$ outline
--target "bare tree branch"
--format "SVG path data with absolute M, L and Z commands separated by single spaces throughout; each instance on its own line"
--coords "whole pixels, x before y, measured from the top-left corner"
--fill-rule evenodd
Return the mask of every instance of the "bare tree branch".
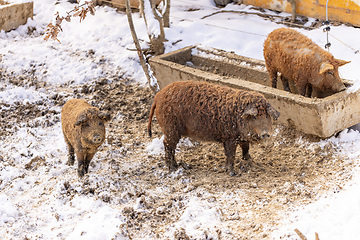
M 140 63 L 144 71 L 149 84 L 149 87 L 155 92 L 159 91 L 159 87 L 157 81 L 157 80 L 151 72 L 150 66 L 149 65 L 146 61 L 137 37 L 135 29 L 132 18 L 130 5 L 129 0 L 126 0 L 126 11 L 128 19 L 128 21 L 131 32 L 138 54 L 140 61 Z
M 71 17 L 80 17 L 80 22 L 86 18 L 88 12 L 90 12 L 90 14 L 95 15 L 95 8 L 92 2 L 90 1 L 85 1 L 85 3 L 81 5 L 77 6 L 77 5 L 70 11 L 65 13 L 68 14 L 64 17 L 65 16 L 60 16 L 60 13 L 58 12 L 55 13 L 55 20 L 53 25 L 53 23 L 49 23 L 46 30 L 45 31 L 45 35 L 44 40 L 48 40 L 50 38 L 57 41 L 61 43 L 59 39 L 57 37 L 60 31 L 62 31 L 61 25 L 63 20 L 65 20 L 69 23 L 71 21 Z M 73 13 L 73 15 L 70 14 Z

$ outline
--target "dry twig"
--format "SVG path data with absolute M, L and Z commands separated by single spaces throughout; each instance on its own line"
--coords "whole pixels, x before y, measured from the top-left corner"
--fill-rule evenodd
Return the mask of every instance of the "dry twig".
M 301 239 L 302 240 L 307 240 L 307 238 L 297 229 L 294 230 Z M 319 237 L 318 233 L 315 232 L 315 240 L 320 240 Z
M 296 232 L 299 237 L 303 240 L 307 240 L 307 238 L 297 229 L 293 230 Z
M 85 1 L 85 3 L 79 6 L 75 6 L 73 10 L 69 11 L 65 17 L 61 16 L 59 12 L 55 12 L 55 26 L 53 23 L 49 23 L 46 30 L 45 31 L 45 35 L 44 40 L 52 39 L 57 41 L 60 43 L 59 39 L 57 37 L 60 31 L 62 31 L 61 25 L 63 20 L 65 20 L 69 23 L 71 21 L 71 17 L 80 17 L 80 22 L 85 19 L 86 16 L 89 11 L 93 16 L 95 13 L 95 8 L 92 2 L 90 1 Z

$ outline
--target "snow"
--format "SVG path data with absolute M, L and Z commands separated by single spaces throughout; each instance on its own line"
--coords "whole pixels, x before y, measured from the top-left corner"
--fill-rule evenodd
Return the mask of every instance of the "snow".
M 113 237 L 113 233 L 116 232 L 119 227 L 123 222 L 121 214 L 109 207 L 104 205 L 101 200 L 94 201 L 90 201 L 86 198 L 78 198 L 72 201 L 74 206 L 78 212 L 79 211 L 84 212 L 85 216 L 76 225 L 76 227 L 66 239 L 95 239 L 110 239 Z M 88 209 L 96 209 L 93 211 L 88 212 Z
M 360 210 L 360 201 L 359 197 L 360 191 L 359 178 L 357 177 L 354 182 L 338 193 L 324 197 L 319 200 L 315 203 L 310 205 L 290 216 L 286 231 L 289 231 L 297 228 L 307 236 L 314 236 L 316 231 L 322 239 L 357 239 L 360 233 L 359 227 L 360 218 L 359 214 Z M 291 237 L 287 239 L 299 239 L 295 237 Z
M 36 92 L 34 88 L 14 87 L 7 87 L 3 90 L 5 91 L 0 92 L 0 101 L 10 104 L 14 104 L 16 102 L 28 103 L 29 102 L 35 102 L 41 100 L 44 94 L 37 92 Z
M 190 200 L 185 211 L 183 213 L 178 222 L 175 224 L 177 228 L 182 228 L 186 230 L 186 232 L 191 233 L 189 237 L 196 239 L 200 239 L 206 237 L 203 236 L 204 230 L 209 233 L 207 237 L 211 239 L 211 238 L 215 238 L 216 234 L 214 230 L 216 227 L 220 227 L 221 223 L 221 218 L 219 213 L 217 209 L 207 202 L 195 198 Z
M 296 211 L 285 218 L 283 223 L 285 227 L 276 232 L 275 239 L 283 236 L 297 228 L 306 236 L 315 236 L 315 232 L 319 233 L 320 239 L 357 239 L 360 233 L 359 227 L 360 219 L 359 213 L 360 211 L 360 178 L 359 165 L 354 170 L 354 176 L 341 191 L 337 189 L 333 192 L 322 197 L 316 202 L 307 206 L 301 207 Z M 360 134 L 358 130 L 346 129 L 340 133 L 338 137 L 332 137 L 328 140 L 334 143 L 343 154 L 358 162 L 360 150 Z M 287 239 L 299 239 L 293 235 Z
M 61 126 L 59 122 L 50 127 L 31 128 L 26 126 L 20 127 L 14 135 L 0 139 L 0 162 L 0 235 L 8 239 L 22 238 L 37 239 L 122 239 L 118 231 L 124 220 L 121 211 L 106 204 L 102 201 L 78 195 L 73 199 L 67 199 L 65 186 L 67 180 L 60 180 L 59 175 L 69 177 L 68 168 L 65 164 L 58 164 L 66 161 L 66 149 L 61 130 Z M 97 7 L 95 16 L 89 15 L 81 22 L 77 19 L 62 24 L 63 31 L 57 36 L 61 43 L 52 40 L 44 41 L 44 31 L 58 9 L 62 12 L 71 10 L 75 6 L 65 1 L 34 0 L 34 18 L 28 20 L 27 24 L 11 32 L 0 31 L 0 67 L 16 74 L 34 70 L 34 76 L 49 86 L 65 86 L 89 83 L 104 75 L 105 70 L 112 69 L 114 75 L 132 78 L 145 85 L 147 81 L 142 71 L 128 26 L 126 15 L 106 6 Z M 272 30 L 282 26 L 254 15 L 247 15 L 227 13 L 209 15 L 219 10 L 211 0 L 172 1 L 171 16 L 171 28 L 166 29 L 166 52 L 195 44 L 232 51 L 240 55 L 263 60 L 262 45 L 265 38 Z M 300 207 L 285 217 L 282 224 L 274 234 L 274 238 L 290 235 L 289 239 L 296 239 L 292 229 L 298 228 L 307 236 L 312 236 L 316 232 L 324 239 L 357 239 L 360 233 L 360 170 L 355 167 L 352 179 L 339 191 L 322 197 L 313 204 Z M 340 68 L 341 77 L 355 81 L 351 91 L 355 91 L 360 88 L 360 56 L 347 46 L 359 48 L 360 29 L 342 25 L 331 28 L 331 33 L 349 46 L 342 43 L 330 36 L 332 54 L 338 58 L 352 62 Z M 187 202 L 186 209 L 175 225 L 185 229 L 195 238 L 203 238 L 199 229 L 207 229 L 210 236 L 216 237 L 213 229 L 221 224 L 217 208 L 213 205 L 195 197 Z M 19 87 L 0 83 L 0 101 L 11 105 L 17 102 L 35 102 L 49 98 L 47 93 L 33 87 Z M 358 165 L 360 154 L 360 129 L 355 127 L 325 141 L 331 141 L 338 149 L 340 153 L 348 156 Z M 142 19 L 137 14 L 133 14 L 134 23 L 143 49 L 148 47 L 147 31 Z M 44 158 L 44 163 L 38 167 L 49 174 L 39 176 L 34 172 L 24 170 L 24 165 L 36 157 Z M 312 31 L 297 29 L 321 46 L 325 46 L 326 38 L 321 28 Z M 162 139 L 155 138 L 148 145 L 146 149 L 150 155 L 163 153 Z M 255 12 L 249 6 L 230 4 L 222 10 Z M 79 192 L 83 190 L 72 177 L 68 181 L 72 181 L 71 190 Z M 50 195 L 45 194 L 43 182 L 51 191 Z M 185 140 L 180 144 L 191 145 L 191 141 Z M 199 11 L 184 11 L 190 8 L 199 8 Z
M 164 143 L 163 145 L 164 136 L 160 137 L 162 138 L 154 138 L 151 142 L 146 148 L 145 150 L 151 155 L 155 155 L 162 154 L 164 151 Z
M 164 143 L 163 145 L 164 136 L 160 137 L 162 138 L 154 138 L 148 145 L 145 150 L 146 150 L 149 155 L 159 155 L 164 153 Z M 179 151 L 179 148 L 182 147 L 190 147 L 194 146 L 194 145 L 189 138 L 184 138 L 180 139 L 179 143 L 178 143 L 176 151 Z
M 10 199 L 5 194 L 1 194 L 0 197 L 0 225 L 2 228 L 5 224 L 6 223 L 10 221 L 15 221 L 19 214 L 17 209 L 12 203 Z
M 152 36 L 159 36 L 160 34 L 159 22 L 155 19 L 154 13 L 153 13 L 150 1 L 145 1 L 144 4 L 144 8 L 143 10 L 144 14 L 148 20 L 147 22 L 148 26 L 148 34 Z

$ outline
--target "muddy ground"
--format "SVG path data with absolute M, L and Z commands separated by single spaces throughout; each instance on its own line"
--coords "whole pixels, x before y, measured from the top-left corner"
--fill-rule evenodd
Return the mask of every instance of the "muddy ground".
M 201 239 L 271 239 L 271 233 L 279 227 L 280 220 L 284 218 L 286 212 L 297 206 L 312 203 L 323 193 L 330 191 L 339 191 L 345 181 L 351 178 L 351 162 L 340 155 L 331 143 L 275 124 L 273 134 L 270 139 L 251 146 L 250 153 L 253 158 L 253 163 L 249 171 L 240 173 L 238 167 L 241 154 L 240 147 L 237 153 L 235 169 L 239 172 L 236 177 L 230 177 L 225 170 L 225 156 L 221 144 L 186 140 L 179 144 L 176 159 L 190 165 L 189 169 L 180 169 L 174 173 L 169 173 L 163 161 L 163 154 L 157 155 L 150 154 L 145 150 L 152 140 L 147 134 L 148 115 L 154 94 L 147 86 L 142 86 L 130 80 L 109 76 L 90 84 L 73 87 L 48 87 L 40 84 L 30 75 L 25 75 L 20 78 L 1 71 L 1 78 L 9 83 L 20 86 L 35 86 L 49 92 L 49 99 L 26 105 L 19 103 L 12 105 L 2 104 L 0 115 L 0 134 L 2 138 L 9 136 L 20 126 L 26 126 L 31 128 L 51 126 L 60 121 L 60 112 L 55 110 L 48 111 L 49 106 L 62 106 L 67 99 L 74 97 L 87 99 L 91 104 L 111 113 L 112 118 L 107 127 L 107 140 L 90 164 L 89 174 L 82 179 L 77 179 L 75 166 L 69 170 L 74 177 L 64 183 L 65 198 L 70 199 L 77 195 L 82 195 L 101 200 L 118 209 L 125 217 L 124 223 L 119 229 L 119 237 L 126 239 L 150 238 L 157 239 L 196 239 L 189 231 L 177 224 L 186 209 L 189 199 L 195 198 L 208 203 L 222 224 L 218 226 L 199 226 L 197 231 L 202 231 Z M 42 158 L 35 158 L 23 167 L 36 171 L 38 165 L 44 164 Z M 162 133 L 155 119 L 153 125 L 153 138 L 160 138 Z M 75 187 L 80 181 L 84 191 L 77 191 Z

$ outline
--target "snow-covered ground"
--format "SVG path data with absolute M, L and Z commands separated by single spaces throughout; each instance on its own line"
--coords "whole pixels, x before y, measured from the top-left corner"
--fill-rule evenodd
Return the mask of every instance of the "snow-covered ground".
M 62 135 L 60 122 L 55 120 L 50 127 L 44 126 L 32 128 L 23 124 L 12 135 L 0 137 L 0 239 L 15 239 L 28 237 L 28 239 L 121 239 L 125 237 L 118 233 L 119 226 L 124 222 L 122 213 L 102 201 L 82 196 L 77 196 L 69 201 L 66 194 L 66 180 L 60 176 L 71 177 L 67 166 L 61 163 L 66 162 L 66 148 Z M 115 76 L 128 77 L 146 85 L 146 79 L 140 66 L 128 25 L 126 15 L 109 7 L 97 7 L 95 16 L 88 15 L 80 24 L 79 19 L 73 19 L 71 23 L 64 22 L 58 38 L 61 42 L 43 40 L 47 24 L 52 21 L 55 9 L 60 8 L 69 11 L 75 6 L 64 0 L 55 2 L 51 0 L 34 0 L 34 18 L 28 20 L 27 24 L 9 32 L 0 31 L 0 67 L 15 74 L 30 72 L 41 82 L 46 82 L 47 88 L 26 87 L 9 84 L 0 75 L 0 102 L 9 105 L 1 105 L 2 109 L 17 102 L 47 102 L 56 91 L 56 87 L 67 87 L 91 82 L 109 72 Z M 209 15 L 220 10 L 211 0 L 172 0 L 171 17 L 171 27 L 166 30 L 166 52 L 197 44 L 232 51 L 237 54 L 259 59 L 263 59 L 262 46 L 267 35 L 273 30 L 283 26 L 257 16 L 232 13 L 230 11 L 256 11 L 250 6 L 231 4 L 222 9 L 230 12 Z M 316 231 L 322 239 L 357 239 L 360 234 L 360 172 L 355 166 L 353 176 L 340 191 L 324 195 L 315 203 L 295 209 L 284 216 L 279 228 L 273 232 L 273 238 L 297 239 L 293 231 L 296 227 L 307 236 L 313 236 Z M 330 29 L 332 34 L 348 45 L 342 43 L 330 36 L 331 52 L 336 58 L 352 61 L 340 69 L 341 77 L 360 83 L 360 55 L 355 53 L 348 46 L 359 49 L 360 29 L 341 25 Z M 221 225 L 221 220 L 214 209 L 207 204 L 192 198 L 177 224 L 197 236 L 196 229 Z M 332 142 L 341 154 L 348 156 L 358 166 L 360 154 L 360 133 L 356 130 L 343 130 L 339 136 L 324 140 Z M 143 20 L 137 14 L 133 14 L 136 29 L 143 48 L 147 47 L 147 32 Z M 326 44 L 326 36 L 321 27 L 312 31 L 297 29 L 321 46 Z M 37 171 L 28 171 L 23 167 L 36 157 L 42 159 Z M 161 141 L 155 140 L 148 145 L 148 151 L 159 151 Z M 56 106 L 43 106 L 57 112 L 61 109 Z M 52 190 L 50 195 L 44 194 L 44 187 Z M 81 184 L 71 186 L 81 192 Z M 308 27 L 315 19 L 309 19 Z M 290 16 L 282 12 L 279 16 Z M 267 14 L 276 14 L 268 10 Z

